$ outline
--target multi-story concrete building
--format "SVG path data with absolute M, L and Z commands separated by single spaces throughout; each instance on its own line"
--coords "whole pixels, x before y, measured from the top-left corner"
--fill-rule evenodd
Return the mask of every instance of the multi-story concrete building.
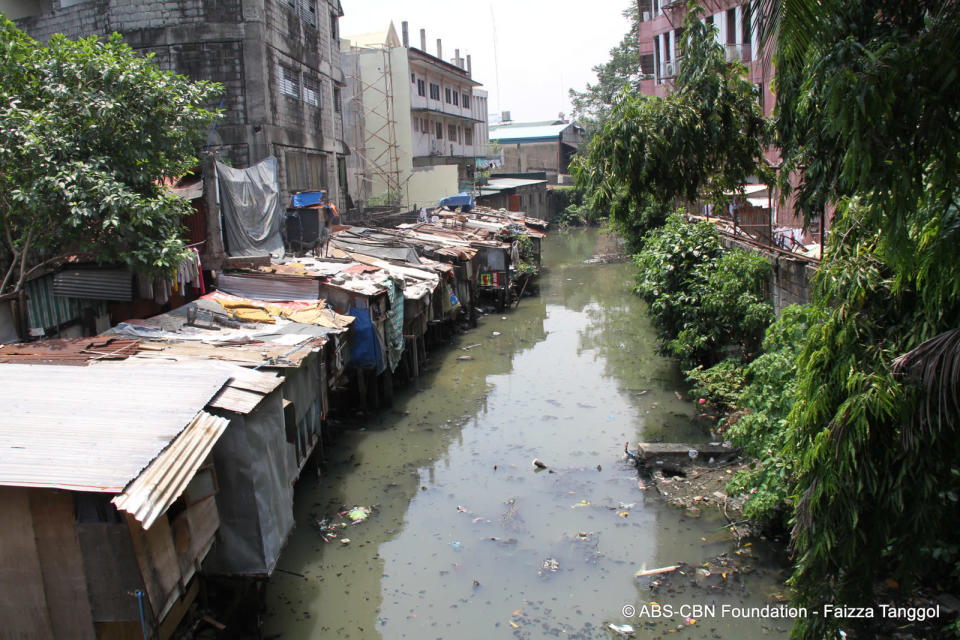
M 680 43 L 688 5 L 682 0 L 637 0 L 641 20 L 638 33 L 641 73 L 640 87 L 643 94 L 664 97 L 674 86 L 683 58 Z M 705 0 L 703 20 L 716 27 L 716 38 L 725 48 L 727 61 L 739 60 L 746 68 L 748 77 L 758 90 L 758 100 L 765 115 L 771 116 L 775 101 L 772 85 L 774 67 L 771 61 L 772 43 L 765 48 L 761 46 L 756 16 L 751 14 L 751 4 L 742 0 Z M 747 189 L 748 201 L 757 208 L 771 208 L 771 226 L 799 230 L 803 225 L 803 220 L 795 214 L 792 204 L 789 200 L 782 205 L 778 204 L 778 194 L 752 186 Z M 771 167 L 779 167 L 780 153 L 776 147 L 769 147 L 765 152 L 765 159 Z M 818 241 L 820 237 L 819 222 L 815 221 L 814 225 L 803 234 L 805 242 Z M 801 233 L 789 231 L 799 239 Z
M 641 89 L 644 94 L 663 96 L 673 87 L 682 60 L 681 43 L 683 21 L 687 13 L 686 1 L 678 0 L 637 0 L 641 19 L 638 36 L 642 72 Z M 774 70 L 770 62 L 770 49 L 761 52 L 756 22 L 751 15 L 750 3 L 742 0 L 706 0 L 703 4 L 705 11 L 704 20 L 716 28 L 717 41 L 725 47 L 727 60 L 738 60 L 747 66 L 749 79 L 760 89 L 760 101 L 766 115 L 772 112 L 774 101 L 770 85 Z
M 0 0 L 0 10 L 17 19 L 17 26 L 41 42 L 57 32 L 73 38 L 119 32 L 134 49 L 155 55 L 159 66 L 197 80 L 211 80 L 224 84 L 222 100 L 210 107 L 223 109 L 223 117 L 211 131 L 209 149 L 236 167 L 248 167 L 271 155 L 277 157 L 284 203 L 294 191 L 323 189 L 341 208 L 346 202 L 346 182 L 344 130 L 341 108 L 342 70 L 340 64 L 338 22 L 343 13 L 339 0 L 67 0 Z
M 473 179 L 477 159 L 487 153 L 487 95 L 472 77 L 470 55 L 462 58 L 458 49 L 449 61 L 443 59 L 442 42 L 437 39 L 437 55 L 426 53 L 426 31 L 420 30 L 420 48 L 410 47 L 407 24 L 403 22 L 403 38 L 399 38 L 393 23 L 383 32 L 346 37 L 342 45 L 343 62 L 350 99 L 348 110 L 356 122 L 352 147 L 356 152 L 349 164 L 350 179 L 367 204 L 388 204 L 402 206 L 432 206 L 442 198 L 464 189 Z

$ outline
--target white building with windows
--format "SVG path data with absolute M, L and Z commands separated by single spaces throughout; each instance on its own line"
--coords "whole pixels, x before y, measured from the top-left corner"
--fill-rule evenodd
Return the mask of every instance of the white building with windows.
M 349 145 L 352 152 L 348 165 L 350 190 L 368 205 L 386 204 L 407 207 L 434 206 L 441 198 L 469 188 L 474 176 L 477 158 L 485 156 L 487 149 L 487 94 L 471 76 L 470 56 L 462 58 L 458 49 L 450 60 L 443 60 L 442 42 L 437 40 L 437 55 L 426 53 L 426 32 L 420 31 L 420 48 L 411 47 L 404 22 L 402 40 L 391 22 L 386 31 L 343 38 L 342 46 L 343 66 L 347 87 L 345 97 Z

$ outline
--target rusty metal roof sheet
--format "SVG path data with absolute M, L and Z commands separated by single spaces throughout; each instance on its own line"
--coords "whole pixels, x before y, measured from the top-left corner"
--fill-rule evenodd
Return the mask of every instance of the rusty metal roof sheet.
M 23 343 L 0 346 L 0 363 L 41 364 L 86 365 L 92 361 L 105 360 L 122 360 L 135 353 L 139 344 L 139 340 L 107 336 L 46 340 L 30 343 Z
M 200 411 L 164 451 L 158 455 L 140 475 L 119 495 L 112 500 L 118 509 L 128 512 L 141 523 L 144 529 L 149 529 L 154 523 L 184 491 L 202 463 L 229 424 L 229 420 Z
M 0 364 L 0 452 L 0 485 L 58 488 L 68 490 L 119 493 L 167 448 L 232 376 L 226 369 L 202 365 L 161 366 L 146 363 L 136 366 L 121 362 L 99 364 L 92 368 L 49 365 Z

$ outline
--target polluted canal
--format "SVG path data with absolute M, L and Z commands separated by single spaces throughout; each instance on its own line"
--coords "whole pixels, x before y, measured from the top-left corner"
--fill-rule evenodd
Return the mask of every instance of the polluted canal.
M 489 638 L 614 638 L 629 624 L 641 638 L 674 632 L 690 638 L 786 638 L 791 620 L 750 616 L 749 607 L 774 606 L 784 596 L 783 569 L 775 549 L 759 539 L 738 548 L 717 508 L 696 515 L 668 504 L 623 459 L 624 441 L 707 441 L 706 428 L 695 420 L 696 406 L 682 398 L 683 377 L 674 363 L 655 354 L 655 334 L 645 316 L 643 303 L 630 293 L 633 265 L 583 263 L 611 241 L 603 232 L 590 230 L 552 235 L 544 242 L 544 266 L 539 296 L 525 297 L 516 310 L 482 316 L 477 327 L 431 353 L 429 374 L 420 378 L 420 387 L 397 395 L 393 407 L 350 422 L 326 452 L 322 477 L 303 477 L 296 490 L 296 527 L 268 585 L 264 638 L 478 639 Z M 636 578 L 637 572 L 680 564 L 675 572 Z M 655 617 L 655 603 L 673 608 L 671 616 Z M 549 469 L 537 470 L 532 460 L 541 460 Z

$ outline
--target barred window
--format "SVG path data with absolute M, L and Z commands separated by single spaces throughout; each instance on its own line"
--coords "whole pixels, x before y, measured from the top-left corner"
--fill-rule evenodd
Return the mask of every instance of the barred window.
M 299 75 L 296 70 L 289 66 L 284 64 L 279 64 L 279 79 L 280 89 L 283 94 L 300 99 L 300 92 Z
M 322 107 L 322 82 L 308 76 L 304 81 L 303 100 L 308 104 L 318 108 Z

